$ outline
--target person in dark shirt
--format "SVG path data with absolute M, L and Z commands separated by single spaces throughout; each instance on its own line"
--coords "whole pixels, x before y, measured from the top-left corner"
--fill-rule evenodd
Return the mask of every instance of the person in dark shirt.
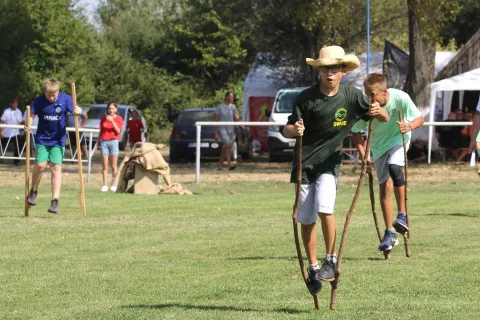
M 320 83 L 305 90 L 297 97 L 293 110 L 283 131 L 285 137 L 292 137 L 303 136 L 301 190 L 298 214 L 298 221 L 301 225 L 302 238 L 308 260 L 308 280 L 307 285 L 311 294 L 315 294 L 319 292 L 322 286 L 321 281 L 333 281 L 335 277 L 336 266 L 337 265 L 335 247 L 336 225 L 334 215 L 334 210 L 339 170 L 342 160 L 342 142 L 348 135 L 353 125 L 361 118 L 366 120 L 371 116 L 383 121 L 388 121 L 388 113 L 376 102 L 370 103 L 362 91 L 351 86 L 340 84 L 342 77 L 359 66 L 359 59 L 353 55 L 345 55 L 343 48 L 336 46 L 330 46 L 320 49 L 319 59 L 306 59 L 307 63 L 319 69 Z M 320 268 L 317 262 L 316 245 L 316 225 L 319 215 L 326 248 L 326 258 Z M 291 182 L 297 183 L 297 146 L 292 167 Z
M 408 161 L 414 163 L 423 162 L 427 160 L 428 151 L 427 144 L 424 140 L 416 139 L 412 141 L 412 145 L 411 146 L 407 152 L 407 157 Z
M 467 128 L 462 126 L 440 126 L 436 128 L 436 134 L 440 147 L 447 149 L 452 155 L 456 161 L 461 161 L 465 157 L 468 152 L 466 149 L 462 151 L 461 148 L 468 148 L 468 145 L 465 144 L 465 136 L 467 133 Z M 447 119 L 444 120 L 444 122 L 451 122 L 464 121 L 462 120 L 457 120 L 457 114 L 454 112 L 450 112 Z M 463 117 L 463 111 L 462 114 Z

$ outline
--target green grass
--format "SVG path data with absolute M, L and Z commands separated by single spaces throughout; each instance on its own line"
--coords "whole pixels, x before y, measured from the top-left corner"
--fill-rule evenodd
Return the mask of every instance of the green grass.
M 292 232 L 291 211 L 294 196 L 292 184 L 270 181 L 241 182 L 223 181 L 183 185 L 198 194 L 193 196 L 148 196 L 102 193 L 92 187 L 86 189 L 88 217 L 84 218 L 75 199 L 76 190 L 68 185 L 62 191 L 59 215 L 47 214 L 49 187 L 40 190 L 38 205 L 31 209 L 29 219 L 23 216 L 22 187 L 0 187 L 1 262 L 0 267 L 0 319 L 382 319 L 476 319 L 480 313 L 479 296 L 480 256 L 478 182 L 471 180 L 434 180 L 422 182 L 412 182 L 409 203 L 412 225 L 412 257 L 405 258 L 403 243 L 393 251 L 391 259 L 387 261 L 377 250 L 378 241 L 372 219 L 367 185 L 365 185 L 350 227 L 344 260 L 336 311 L 329 311 L 330 286 L 326 283 L 320 295 L 321 310 L 316 311 L 299 273 Z M 354 191 L 354 183 L 340 181 L 336 211 L 339 238 Z M 319 240 L 319 257 L 324 250 Z

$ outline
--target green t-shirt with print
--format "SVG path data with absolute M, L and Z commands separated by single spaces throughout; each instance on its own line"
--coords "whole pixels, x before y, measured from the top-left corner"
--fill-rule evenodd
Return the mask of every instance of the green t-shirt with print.
M 400 120 L 399 115 L 399 110 L 401 110 L 403 117 L 403 121 L 410 122 L 421 116 L 419 111 L 408 94 L 400 90 L 391 88 L 392 89 L 388 89 L 389 95 L 389 102 L 383 107 L 387 110 L 389 117 L 389 122 L 381 122 L 376 119 L 374 119 L 371 143 L 371 149 L 374 159 L 377 159 L 387 152 L 395 146 L 403 146 L 403 142 L 402 135 L 396 122 Z M 368 126 L 368 121 L 360 120 L 352 127 L 352 132 L 360 132 Z M 412 132 L 407 132 L 405 135 L 406 147 L 408 149 Z
M 330 173 L 337 176 L 342 160 L 342 146 L 353 125 L 362 117 L 368 120 L 369 104 L 367 97 L 363 95 L 362 91 L 349 85 L 340 84 L 338 93 L 333 96 L 327 96 L 320 92 L 320 88 L 318 84 L 301 92 L 297 98 L 291 114 L 288 119 L 288 124 L 293 124 L 300 119 L 303 119 L 305 129 L 302 141 L 302 184 L 313 184 L 321 173 Z M 297 146 L 296 144 L 291 176 L 291 182 L 297 182 Z

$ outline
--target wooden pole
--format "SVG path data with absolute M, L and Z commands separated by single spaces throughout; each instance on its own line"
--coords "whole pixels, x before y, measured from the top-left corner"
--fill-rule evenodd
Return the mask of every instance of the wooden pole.
M 332 283 L 330 309 L 333 310 L 336 308 L 336 303 L 338 291 L 338 287 L 341 271 L 342 261 L 347 239 L 348 231 L 349 224 L 354 210 L 360 194 L 361 189 L 367 169 L 367 163 L 369 158 L 371 141 L 373 128 L 373 117 L 370 117 L 369 125 L 368 130 L 368 135 L 365 153 L 364 160 L 362 164 L 362 168 L 359 179 L 357 184 L 357 188 L 355 193 L 349 210 L 347 214 L 343 230 L 339 251 L 337 262 L 337 269 L 335 275 L 335 279 Z M 372 96 L 370 101 L 373 102 L 373 97 L 376 93 L 372 91 Z
M 373 173 L 371 172 L 371 168 L 367 171 L 367 173 L 369 177 L 369 186 L 371 205 L 372 209 L 372 213 L 376 229 L 377 235 L 380 242 L 382 239 L 382 237 L 379 223 L 377 213 L 376 215 L 375 202 L 374 190 Z
M 29 183 L 30 175 L 30 143 L 31 135 L 30 130 L 31 128 L 30 107 L 31 106 L 27 105 L 26 110 L 25 128 L 26 140 L 26 153 L 25 176 L 25 202 L 24 213 L 25 217 L 29 217 L 29 210 L 30 206 L 27 201 L 30 189 Z
M 300 197 L 300 193 L 302 181 L 302 135 L 297 138 L 297 172 L 296 195 L 292 215 L 294 235 L 297 256 L 303 279 L 306 285 L 308 284 L 308 276 L 304 266 L 302 251 L 300 244 L 298 233 L 297 219 L 298 209 Z M 313 295 L 315 309 L 319 310 L 319 305 L 318 294 Z
M 404 164 L 405 178 L 405 210 L 407 221 L 408 227 L 408 231 L 403 234 L 406 254 L 407 257 L 410 257 L 410 243 L 411 225 L 408 212 L 407 202 L 408 198 L 407 194 L 408 180 L 408 163 L 407 152 L 405 135 L 406 134 L 402 133 L 403 146 L 404 154 L 404 160 L 405 166 Z M 399 118 L 400 122 L 403 122 L 403 117 L 402 112 L 403 111 L 399 110 Z
M 80 186 L 80 191 L 77 195 L 77 199 L 80 203 L 82 207 L 82 212 L 83 216 L 86 216 L 86 206 L 84 190 L 83 174 L 82 159 L 81 147 L 80 143 L 79 124 L 79 115 L 75 114 L 74 118 L 75 122 L 75 127 L 76 147 L 78 167 L 79 172 Z M 72 97 L 74 109 L 77 105 L 75 83 L 72 81 Z

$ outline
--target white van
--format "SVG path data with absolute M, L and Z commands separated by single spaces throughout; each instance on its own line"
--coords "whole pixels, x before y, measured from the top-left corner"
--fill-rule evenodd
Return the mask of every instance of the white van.
M 288 116 L 291 114 L 296 99 L 301 92 L 307 88 L 302 87 L 300 88 L 292 88 L 282 89 L 277 92 L 271 112 L 269 122 L 278 122 L 286 124 L 288 120 Z M 275 161 L 283 157 L 292 157 L 296 139 L 288 138 L 283 135 L 283 130 L 284 126 L 268 126 L 268 148 L 270 161 Z

